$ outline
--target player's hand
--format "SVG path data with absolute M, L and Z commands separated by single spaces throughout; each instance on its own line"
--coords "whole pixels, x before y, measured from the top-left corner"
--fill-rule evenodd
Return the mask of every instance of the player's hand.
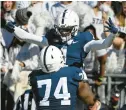
M 98 86 L 102 85 L 102 83 L 104 79 L 104 77 L 102 76 L 98 76 L 96 80 L 95 79 L 95 84 Z
M 89 110 L 100 110 L 101 106 L 101 102 L 97 100 L 94 105 L 89 107 Z
M 114 24 L 111 19 L 110 17 L 108 21 L 106 21 L 107 26 L 103 26 L 106 28 L 105 32 L 110 32 L 114 34 L 117 34 L 119 30 L 118 29 Z
M 95 80 L 95 84 L 98 86 L 102 85 L 102 82 L 101 81 Z
M 7 23 L 6 23 L 4 28 L 11 33 L 13 33 L 14 32 L 15 22 L 9 22 Z

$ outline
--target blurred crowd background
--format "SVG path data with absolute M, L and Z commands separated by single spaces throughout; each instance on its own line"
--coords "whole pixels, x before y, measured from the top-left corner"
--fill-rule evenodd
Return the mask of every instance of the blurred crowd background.
M 115 25 L 119 26 L 121 30 L 126 31 L 126 1 L 68 1 L 1 1 L 1 18 L 8 22 L 15 22 L 17 26 L 21 27 L 23 29 L 27 30 L 27 32 L 35 34 L 41 36 L 47 33 L 49 29 L 53 28 L 55 22 L 58 15 L 66 9 L 70 9 L 74 11 L 78 14 L 80 20 L 80 24 L 79 31 L 84 32 L 82 31 L 87 31 L 89 27 L 92 28 L 92 34 L 94 35 L 94 39 L 99 40 L 97 39 L 102 39 L 106 38 L 109 34 L 108 32 L 104 32 L 104 26 L 109 17 L 111 18 Z M 37 45 L 28 43 L 18 39 L 11 33 L 5 30 L 1 25 L 0 38 L 0 59 L 1 81 L 1 102 L 2 110 L 13 110 L 14 104 L 19 96 L 24 93 L 24 91 L 30 88 L 28 84 L 28 74 L 33 70 L 39 68 L 39 61 L 38 63 L 40 49 Z M 119 109 L 126 104 L 126 89 L 124 85 L 120 90 L 115 90 L 117 85 L 123 83 L 126 79 L 126 35 L 122 34 L 114 39 L 113 43 L 110 48 L 105 49 L 89 53 L 84 61 L 84 67 L 85 71 L 89 77 L 89 81 L 92 87 L 92 90 L 96 92 L 101 102 L 105 104 L 110 105 L 111 97 L 114 95 L 119 98 L 114 106 L 117 105 L 114 109 Z M 20 78 L 16 84 L 12 81 L 11 76 L 12 78 L 14 72 L 19 72 L 19 69 L 23 69 L 20 72 Z M 25 61 L 25 68 L 23 63 L 18 61 Z M 117 91 L 119 95 L 115 95 Z M 1 20 L 1 24 L 2 26 L 3 21 Z M 113 90 L 116 91 L 113 94 Z M 19 67 L 24 67 L 22 68 Z

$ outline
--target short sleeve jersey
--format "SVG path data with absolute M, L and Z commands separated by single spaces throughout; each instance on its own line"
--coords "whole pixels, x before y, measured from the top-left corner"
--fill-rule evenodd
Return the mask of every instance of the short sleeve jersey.
M 87 80 L 87 77 L 83 70 L 79 69 L 81 68 L 73 67 L 63 67 L 65 68 L 61 68 L 59 71 L 51 73 L 45 73 L 41 71 L 43 70 L 36 70 L 31 73 L 29 77 L 30 79 L 30 83 L 32 87 L 32 89 L 34 96 L 37 108 L 37 110 L 75 110 L 76 100 L 77 94 L 76 94 L 79 84 L 80 81 L 84 81 Z

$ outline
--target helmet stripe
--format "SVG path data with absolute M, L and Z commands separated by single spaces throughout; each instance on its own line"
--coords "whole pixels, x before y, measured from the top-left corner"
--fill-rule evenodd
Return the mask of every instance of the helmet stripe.
M 43 60 L 44 61 L 44 65 L 47 71 L 49 71 L 49 70 L 46 64 L 46 57 L 45 59 L 47 51 L 47 49 L 50 47 L 48 46 L 45 50 Z
M 67 10 L 68 9 L 64 10 L 62 18 L 62 24 L 64 24 L 64 18 Z

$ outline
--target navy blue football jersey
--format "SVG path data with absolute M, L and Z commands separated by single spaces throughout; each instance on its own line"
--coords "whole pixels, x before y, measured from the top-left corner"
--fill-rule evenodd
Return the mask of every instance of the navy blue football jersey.
M 86 80 L 87 80 L 87 77 L 85 73 L 80 68 L 74 67 L 63 67 L 65 68 L 61 68 L 58 72 L 49 73 L 45 73 L 41 71 L 43 70 L 36 70 L 31 73 L 29 77 L 30 79 L 30 83 L 32 87 L 32 89 L 34 96 L 37 108 L 37 110 L 75 110 L 76 103 L 77 93 L 76 94 L 79 85 L 79 81 Z
M 90 41 L 93 40 L 93 35 L 89 32 L 80 32 L 77 34 L 78 35 L 74 37 L 69 41 L 65 44 L 58 45 L 54 45 L 56 46 L 62 50 L 64 55 L 65 55 L 66 59 L 66 63 L 67 65 L 71 65 L 75 63 L 75 62 L 79 63 L 83 63 L 83 59 L 87 56 L 88 53 L 84 52 L 84 48 L 85 44 L 86 44 Z

